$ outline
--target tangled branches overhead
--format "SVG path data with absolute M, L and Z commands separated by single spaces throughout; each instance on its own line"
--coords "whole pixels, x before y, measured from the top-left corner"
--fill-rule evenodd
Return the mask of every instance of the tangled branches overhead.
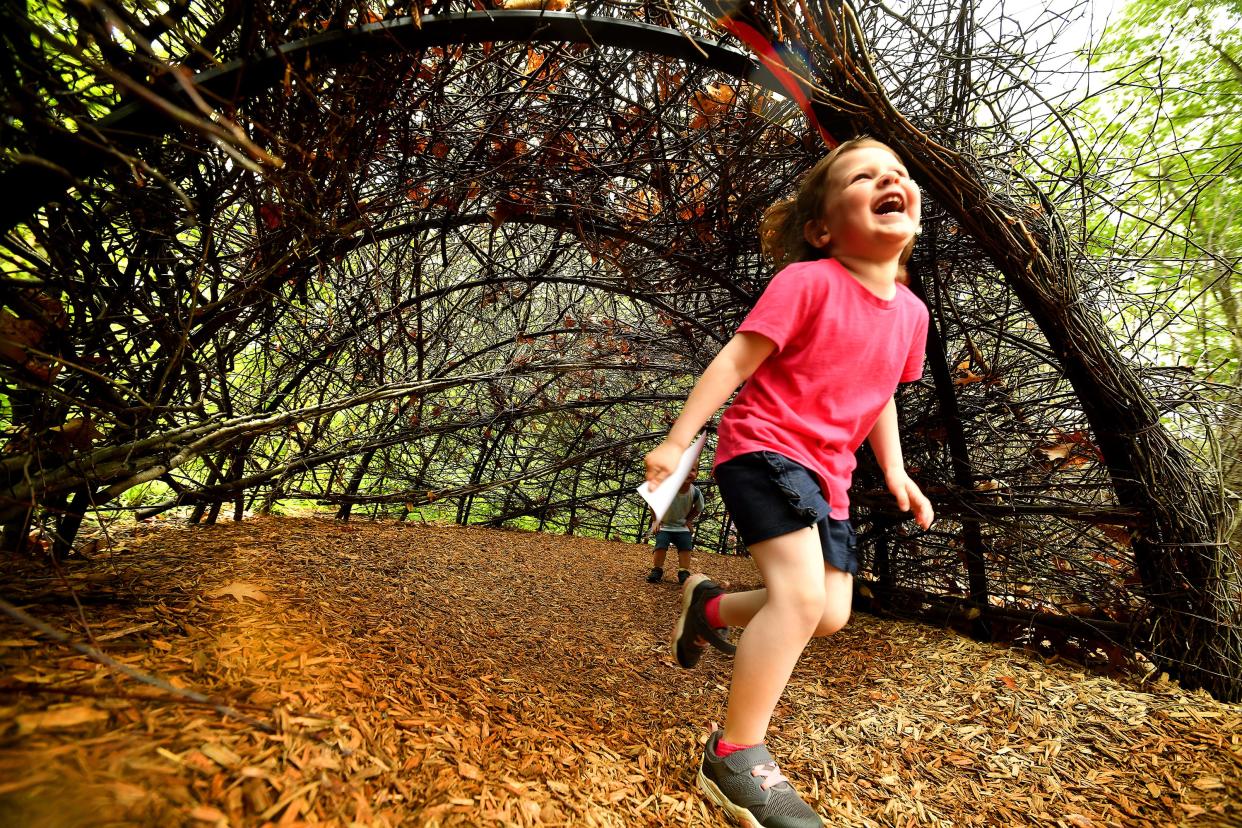
M 454 1 L 397 8 L 376 3 L 202 4 L 185 0 L 159 13 L 142 4 L 65 3 L 12 19 L 3 183 L 16 195 L 6 207 L 2 369 L 10 404 L 1 511 L 11 547 L 38 529 L 66 552 L 85 514 L 131 508 L 146 517 L 180 507 L 196 520 L 307 501 L 351 509 L 635 538 L 645 522 L 634 497 L 642 453 L 666 428 L 693 380 L 732 332 L 770 276 L 756 250 L 757 218 L 822 151 L 818 130 L 755 62 L 711 24 L 718 10 L 633 3 L 584 3 L 571 11 L 470 10 Z M 1010 35 L 988 41 L 969 7 L 923 4 L 916 17 L 870 2 L 859 6 L 762 5 L 745 18 L 787 48 L 833 134 L 865 130 L 901 149 L 933 201 L 910 276 L 934 310 L 928 380 L 901 397 L 907 455 L 945 517 L 933 533 L 908 537 L 864 462 L 856 481 L 872 600 L 892 610 L 965 617 L 980 634 L 1066 646 L 1113 660 L 1137 643 L 1165 662 L 1199 664 L 1198 682 L 1230 694 L 1242 660 L 1228 631 L 1237 605 L 1188 592 L 1182 577 L 1211 567 L 1221 516 L 1184 448 L 1159 427 L 1160 415 L 1189 404 L 1198 391 L 1183 372 L 1144 373 L 1120 357 L 1091 302 L 1107 272 L 1089 253 L 1080 188 L 1051 186 L 1023 154 L 1034 125 L 1048 114 L 1028 78 L 1046 54 Z M 1161 650 L 1160 623 L 1207 616 L 1209 656 Z M 699 535 L 711 549 L 732 550 L 727 516 L 715 500 Z M 1169 506 L 1197 504 L 1179 524 Z M 1227 566 L 1211 588 L 1237 582 Z
M 753 217 L 798 171 L 806 156 L 780 102 L 765 92 L 673 61 L 574 44 L 481 43 L 359 58 L 346 66 L 309 62 L 297 79 L 245 101 L 245 117 L 277 136 L 272 149 L 285 166 L 260 177 L 225 154 L 179 143 L 165 146 L 158 165 L 197 211 L 181 215 L 177 195 L 152 183 L 118 209 L 111 191 L 48 210 L 49 222 L 28 228 L 51 272 L 82 274 L 76 307 L 68 315 L 30 320 L 44 336 L 73 342 L 74 357 L 49 353 L 40 368 L 88 405 L 72 431 L 80 438 L 106 429 L 108 442 L 123 445 L 168 433 L 186 416 L 280 411 L 322 401 L 339 387 L 380 386 L 490 370 L 489 394 L 473 400 L 411 401 L 384 412 L 356 412 L 353 428 L 371 431 L 370 416 L 380 416 L 387 434 L 400 422 L 405 450 L 424 432 L 441 445 L 448 426 L 477 435 L 489 422 L 587 396 L 599 408 L 639 408 L 705 362 L 692 343 L 723 340 L 762 282 L 752 247 Z M 595 360 L 562 387 L 555 379 L 519 393 L 529 398 L 516 406 L 508 373 L 527 364 L 571 363 Z M 46 409 L 39 389 L 14 393 L 15 410 L 29 433 L 65 423 L 69 412 Z M 92 207 L 109 214 L 95 245 L 69 249 L 54 243 L 75 222 L 96 219 Z M 350 456 L 347 418 L 305 427 L 333 447 L 318 458 Z M 205 464 L 208 485 L 249 478 L 240 458 L 235 472 Z M 442 487 L 416 475 L 398 487 L 401 492 Z M 299 489 L 332 498 L 331 476 Z M 649 408 L 638 420 L 654 427 L 660 415 Z M 303 457 L 296 466 L 312 476 L 315 465 Z M 301 442 L 285 435 L 273 451 Z M 571 423 L 591 416 L 568 408 Z

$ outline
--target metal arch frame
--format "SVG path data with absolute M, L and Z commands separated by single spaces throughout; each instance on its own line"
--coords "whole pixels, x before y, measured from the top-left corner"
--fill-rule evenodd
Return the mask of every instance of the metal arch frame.
M 786 96 L 787 92 L 772 71 L 739 50 L 697 38 L 679 30 L 618 18 L 588 17 L 566 12 L 516 10 L 508 11 L 474 11 L 416 18 L 406 17 L 323 32 L 198 73 L 190 82 L 205 94 L 224 100 L 246 97 L 275 82 L 292 59 L 338 60 L 349 55 L 462 44 L 504 41 L 589 43 L 594 46 L 609 46 L 678 60 L 709 68 Z M 0 203 L 0 234 L 27 220 L 40 207 L 62 196 L 77 179 L 89 177 L 117 160 L 106 151 L 84 152 L 80 143 L 75 142 L 52 154 L 51 164 L 24 163 L 0 175 L 0 191 L 7 195 Z M 172 131 L 173 124 L 146 106 L 136 102 L 123 105 L 93 125 L 98 131 L 153 137 Z M 842 117 L 820 102 L 813 103 L 817 115 L 823 123 L 842 123 Z

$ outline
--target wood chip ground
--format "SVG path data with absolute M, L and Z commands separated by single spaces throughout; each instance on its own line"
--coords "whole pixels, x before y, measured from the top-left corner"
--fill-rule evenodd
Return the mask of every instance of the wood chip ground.
M 41 566 L 11 560 L 2 579 L 5 598 L 82 640 L 84 618 L 99 649 L 126 664 L 219 699 L 274 728 L 265 732 L 112 672 L 5 619 L 0 636 L 0 825 L 699 826 L 727 824 L 694 788 L 694 769 L 710 724 L 723 718 L 729 663 L 712 651 L 694 672 L 676 668 L 666 640 L 679 606 L 676 583 L 645 584 L 650 548 L 614 542 L 458 527 L 270 518 L 204 528 L 142 526 L 112 538 L 112 546 L 65 564 L 63 579 Z M 1242 822 L 1242 706 L 1222 704 L 1161 678 L 1110 677 L 915 624 L 857 615 L 839 635 L 810 644 L 776 713 L 769 746 L 827 823 L 834 826 L 1237 826 Z M 695 567 L 739 586 L 757 583 L 750 560 L 697 553 Z

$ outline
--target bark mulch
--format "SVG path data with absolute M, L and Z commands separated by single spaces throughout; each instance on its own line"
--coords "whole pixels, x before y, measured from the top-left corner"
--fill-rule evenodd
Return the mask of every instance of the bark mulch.
M 724 821 L 695 791 L 693 770 L 710 724 L 723 718 L 729 661 L 711 651 L 696 671 L 680 671 L 671 660 L 667 636 L 679 607 L 676 583 L 645 584 L 650 549 L 628 544 L 483 529 L 269 518 L 211 527 L 143 526 L 112 536 L 110 547 L 63 565 L 63 578 L 32 562 L 9 561 L 0 595 L 82 641 L 84 619 L 98 648 L 120 662 L 212 697 L 267 725 L 270 731 L 114 673 L 6 618 L 0 629 L 0 825 L 715 826 Z M 843 632 L 809 646 L 776 713 L 770 744 L 783 768 L 829 823 L 842 826 L 1001 825 L 1113 826 L 1242 824 L 1242 706 L 1221 704 L 1161 678 L 1108 677 L 1077 666 L 978 643 L 945 630 L 857 614 Z M 750 560 L 697 554 L 695 566 L 739 587 L 757 582 Z

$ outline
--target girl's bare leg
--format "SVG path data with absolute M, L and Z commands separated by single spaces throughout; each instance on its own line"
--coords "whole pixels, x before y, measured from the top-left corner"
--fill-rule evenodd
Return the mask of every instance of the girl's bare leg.
M 826 599 L 823 613 L 813 634 L 816 638 L 830 636 L 845 626 L 851 614 L 853 592 L 852 585 L 852 575 L 825 563 L 824 574 Z
M 728 595 L 720 601 L 721 620 L 730 625 L 745 625 L 745 630 L 737 646 L 723 737 L 727 741 L 737 744 L 756 744 L 763 741 L 775 706 L 805 645 L 824 620 L 828 586 L 818 533 L 813 526 L 753 545 L 750 550 L 766 584 L 766 589 Z M 840 588 L 839 583 L 833 581 L 834 595 Z
M 850 574 L 825 563 L 824 572 L 826 602 L 823 613 L 813 633 L 814 637 L 826 637 L 841 629 L 849 619 L 852 605 L 852 578 Z M 719 609 L 721 619 L 727 626 L 746 627 L 768 600 L 768 591 L 763 588 L 749 591 L 729 593 L 722 597 Z

